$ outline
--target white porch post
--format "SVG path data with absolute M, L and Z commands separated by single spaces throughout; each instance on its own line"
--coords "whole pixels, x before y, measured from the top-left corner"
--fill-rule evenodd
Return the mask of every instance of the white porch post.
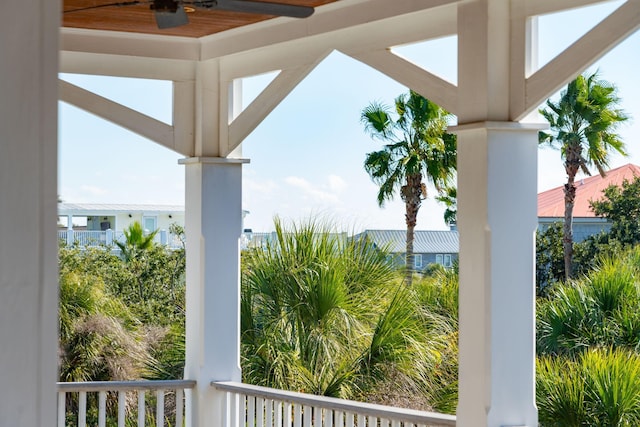
M 458 223 L 460 238 L 459 401 L 457 411 L 457 425 L 461 427 L 537 427 L 537 411 L 535 405 L 535 288 L 534 284 L 535 246 L 534 235 L 537 219 L 537 134 L 541 125 L 515 122 L 511 110 L 524 96 L 524 79 L 535 61 L 534 25 L 529 25 L 512 2 L 501 0 L 477 0 L 458 4 L 458 127 L 454 128 L 458 136 Z
M 32 427 L 53 425 L 56 419 L 57 279 L 57 105 L 57 78 L 59 2 L 46 0 L 35 0 L 20 4 L 20 13 L 10 18 L 5 18 L 0 26 L 0 142 L 0 385 L 0 426 Z
M 539 127 L 510 122 L 486 122 L 461 126 L 455 131 L 458 135 L 458 223 L 460 235 L 460 293 L 459 404 L 457 412 L 458 426 L 465 427 L 537 426 L 537 412 L 535 406 L 535 350 L 534 339 L 535 311 L 534 270 L 537 191 L 537 134 Z
M 242 166 L 248 160 L 236 159 L 196 157 L 181 160 L 186 167 L 186 252 L 187 258 L 186 357 L 185 378 L 197 380 L 197 386 L 187 403 L 187 416 L 191 427 L 221 427 L 220 405 L 222 397 L 220 392 L 215 392 L 210 385 L 210 381 L 241 381 L 240 360 L 240 264 L 239 247 L 242 228 Z

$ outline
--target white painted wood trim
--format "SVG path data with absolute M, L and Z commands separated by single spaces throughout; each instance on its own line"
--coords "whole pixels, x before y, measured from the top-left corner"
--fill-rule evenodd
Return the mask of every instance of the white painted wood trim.
M 243 112 L 239 114 L 229 126 L 228 143 L 227 152 L 233 151 L 290 93 L 326 56 L 322 56 L 317 58 L 315 62 L 310 63 L 292 69 L 282 70 L 275 78 L 247 107 Z
M 239 52 L 262 48 L 282 43 L 291 40 L 323 35 L 369 24 L 369 34 L 375 27 L 375 22 L 445 6 L 454 7 L 461 0 L 393 0 L 343 0 L 317 8 L 316 12 L 310 17 L 303 20 L 275 19 L 251 26 L 243 27 L 202 38 L 201 59 L 215 58 L 229 55 Z M 366 10 L 363 14 L 363 6 L 366 2 Z
M 67 82 L 59 79 L 60 100 L 68 103 L 109 121 L 149 139 L 174 151 L 173 136 L 173 128 L 169 125 L 143 114 L 139 112 Z
M 245 164 L 251 161 L 248 159 L 232 158 L 216 157 L 190 157 L 192 158 L 179 159 L 177 163 L 184 165 L 195 164 L 199 163 L 204 164 Z
M 195 112 L 196 92 L 194 79 L 187 81 L 173 81 L 173 116 L 174 146 L 174 151 L 188 157 L 195 155 Z
M 640 0 L 629 0 L 570 46 L 566 50 L 527 79 L 526 88 L 527 95 L 524 110 L 517 116 L 521 116 L 536 108 L 550 96 L 570 81 L 614 47 L 640 28 Z
M 439 105 L 446 110 L 455 114 L 458 108 L 458 100 L 457 87 L 453 84 L 437 76 L 401 57 L 387 50 L 376 50 L 352 55 L 352 57 L 368 65 L 410 88 Z
M 610 2 L 613 0 L 560 0 L 562 1 L 554 0 L 527 0 L 523 1 L 520 1 L 526 9 L 528 16 L 548 14 L 561 11 L 604 3 Z
M 62 50 L 60 54 L 60 73 L 71 73 L 110 76 L 178 81 L 183 80 L 193 80 L 195 76 L 196 61 L 156 58 L 148 58 L 110 54 L 99 54 Z

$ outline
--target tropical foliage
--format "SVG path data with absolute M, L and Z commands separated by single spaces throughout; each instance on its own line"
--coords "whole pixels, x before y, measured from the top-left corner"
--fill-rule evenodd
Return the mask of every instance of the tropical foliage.
M 59 252 L 60 292 L 60 377 L 62 381 L 117 380 L 166 377 L 168 372 L 181 375 L 181 368 L 177 369 L 169 363 L 170 356 L 179 347 L 184 328 L 184 250 L 174 251 L 155 245 L 136 253 L 126 261 L 108 247 L 100 248 L 60 247 Z
M 263 248 L 242 254 L 241 352 L 244 381 L 267 386 L 411 408 L 454 413 L 457 405 L 458 277 L 456 269 L 434 269 L 429 275 L 416 277 L 411 288 L 403 285 L 403 273 L 395 271 L 388 261 L 388 252 L 366 240 L 354 241 L 328 224 L 312 220 L 298 225 L 276 222 L 276 238 Z M 633 426 L 640 422 L 640 246 L 597 258 L 595 268 L 579 280 L 554 283 L 538 301 L 537 324 L 537 402 L 541 426 Z M 174 264 L 185 253 L 151 248 L 137 259 L 150 273 L 148 292 L 142 301 L 134 274 L 139 274 L 134 259 L 126 261 L 108 249 L 60 248 L 60 371 L 62 380 L 165 379 L 181 377 L 184 365 L 184 299 L 183 263 Z
M 115 243 L 119 248 L 124 259 L 128 261 L 135 258 L 140 253 L 153 247 L 154 245 L 154 239 L 159 230 L 145 231 L 139 221 L 134 221 L 128 228 L 123 231 L 125 238 L 125 242 L 116 241 Z
M 537 365 L 537 386 L 536 391 L 540 425 L 545 426 L 579 427 L 586 426 L 640 426 L 640 357 L 637 353 L 621 350 L 600 349 L 589 350 L 579 355 L 574 359 L 557 358 L 546 356 L 539 359 Z
M 615 86 L 601 79 L 596 73 L 589 75 L 582 75 L 573 80 L 561 94 L 560 100 L 556 103 L 550 100 L 546 101 L 546 108 L 539 111 L 549 123 L 551 128 L 551 132 L 539 132 L 539 143 L 547 143 L 559 148 L 562 156 L 567 177 L 565 188 L 565 204 L 563 246 L 566 279 L 572 277 L 573 242 L 572 221 L 576 190 L 575 178 L 579 170 L 590 176 L 593 166 L 603 176 L 608 165 L 610 153 L 614 151 L 626 155 L 624 143 L 615 131 L 620 123 L 627 120 L 627 116 L 617 107 L 620 101 L 617 95 Z
M 414 91 L 396 97 L 394 104 L 394 109 L 377 102 L 372 103 L 361 112 L 361 120 L 367 133 L 374 139 L 386 142 L 382 150 L 367 153 L 364 165 L 365 169 L 375 183 L 380 186 L 377 198 L 378 203 L 381 207 L 398 193 L 405 204 L 405 220 L 407 227 L 406 250 L 406 282 L 411 285 L 413 269 L 413 251 L 414 231 L 422 201 L 427 198 L 427 183 L 434 185 L 437 191 L 441 192 L 452 183 L 455 173 L 457 161 L 455 135 L 446 132 L 451 115 L 443 109 Z
M 438 312 L 428 310 L 425 301 L 433 301 L 444 292 L 428 291 L 427 286 L 405 287 L 387 259 L 387 253 L 366 240 L 354 241 L 324 225 L 313 221 L 287 228 L 278 220 L 276 226 L 277 239 L 261 250 L 248 254 L 243 277 L 242 302 L 242 337 L 243 375 L 246 382 L 272 387 L 337 397 L 406 402 L 422 401 L 421 407 L 445 406 L 444 400 L 433 399 L 438 390 L 455 388 L 455 373 L 448 358 L 456 358 L 450 353 L 456 342 L 455 324 L 442 309 Z M 451 305 L 450 294 L 441 302 Z
M 603 256 L 598 259 L 595 269 L 580 280 L 556 284 L 547 298 L 539 300 L 537 342 L 539 358 L 538 364 L 537 397 L 541 426 L 631 426 L 640 424 L 640 381 L 638 377 L 640 366 L 640 246 L 614 256 Z

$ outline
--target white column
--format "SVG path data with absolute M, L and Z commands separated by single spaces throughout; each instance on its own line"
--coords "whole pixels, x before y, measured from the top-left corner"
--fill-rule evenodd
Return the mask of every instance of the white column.
M 57 101 L 57 74 L 59 1 L 34 0 L 19 3 L 20 12 L 10 17 L 5 15 L 0 26 L 0 184 L 0 385 L 0 426 L 52 426 L 56 421 L 57 313 Z
M 484 122 L 460 126 L 454 130 L 458 136 L 458 224 L 460 235 L 460 277 L 459 402 L 457 413 L 458 427 L 474 427 L 537 426 L 537 412 L 535 406 L 535 302 L 534 271 L 535 245 L 534 234 L 537 222 L 537 133 L 541 126 L 507 122 Z
M 187 264 L 186 271 L 187 282 L 186 305 L 186 356 L 185 379 L 197 379 L 197 388 L 192 392 L 187 404 L 187 414 L 193 427 L 222 427 L 220 408 L 222 393 L 215 393 L 210 385 L 210 381 L 241 381 L 240 359 L 240 240 L 242 229 L 242 165 L 249 161 L 240 159 L 210 158 L 197 157 L 185 159 L 179 163 L 186 165 L 186 190 L 185 223 Z

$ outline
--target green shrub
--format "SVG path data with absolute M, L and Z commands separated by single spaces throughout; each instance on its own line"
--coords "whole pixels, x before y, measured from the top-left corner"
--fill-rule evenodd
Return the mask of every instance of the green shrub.
M 540 426 L 560 426 L 564 427 L 595 426 L 640 426 L 640 356 L 627 350 L 617 350 L 597 349 L 582 353 L 574 359 L 562 357 L 545 356 L 539 359 L 537 365 L 537 404 L 539 411 Z

